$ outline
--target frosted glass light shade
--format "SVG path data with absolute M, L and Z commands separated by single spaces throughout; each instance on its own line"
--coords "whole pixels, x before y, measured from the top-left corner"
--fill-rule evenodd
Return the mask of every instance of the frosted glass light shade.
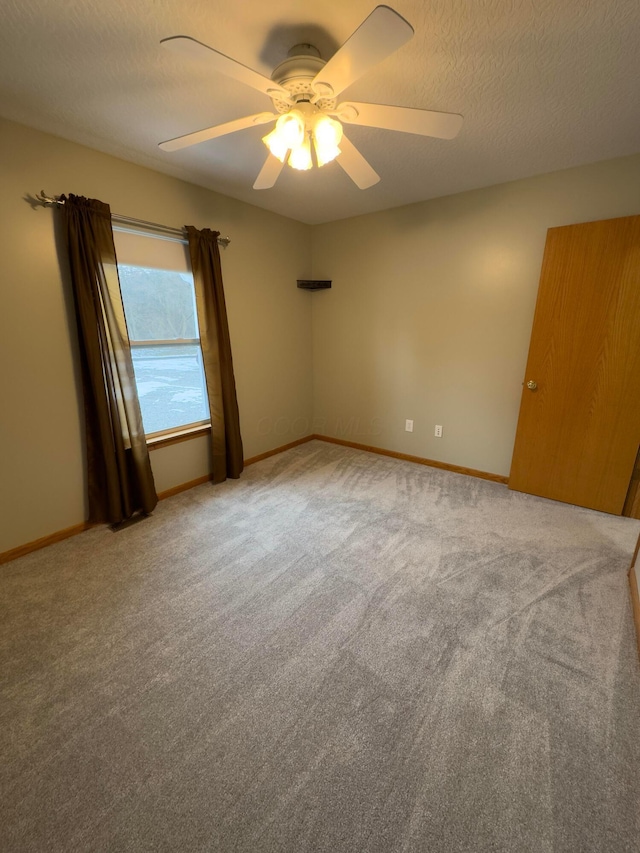
M 341 150 L 338 146 L 319 145 L 317 140 L 314 136 L 314 144 L 316 153 L 316 157 L 319 168 L 330 162 L 341 154 Z
M 297 110 L 293 110 L 280 116 L 273 131 L 264 137 L 263 141 L 275 157 L 284 162 L 288 150 L 294 150 L 300 146 L 304 140 L 305 130 L 304 116 Z
M 319 145 L 338 146 L 342 138 L 343 131 L 341 124 L 337 121 L 326 115 L 322 115 L 317 121 L 314 128 L 314 135 Z
M 268 148 L 272 155 L 283 163 L 287 155 L 288 147 L 286 144 L 281 138 L 276 129 L 264 136 L 262 140 Z
M 324 115 L 319 118 L 314 127 L 313 134 L 317 160 L 320 167 L 336 158 L 341 152 L 339 146 L 343 133 L 341 124 L 328 116 Z
M 296 110 L 291 110 L 290 112 L 280 116 L 276 123 L 276 128 L 280 134 L 283 141 L 287 143 L 288 148 L 293 149 L 297 147 L 303 142 L 305 134 L 305 122 L 304 117 L 300 111 Z

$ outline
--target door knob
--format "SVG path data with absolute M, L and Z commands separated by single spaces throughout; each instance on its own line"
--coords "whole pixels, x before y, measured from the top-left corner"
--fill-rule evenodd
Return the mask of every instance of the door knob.
M 526 385 L 529 390 L 534 391 L 537 389 L 537 384 L 534 380 L 531 380 L 527 381 Z

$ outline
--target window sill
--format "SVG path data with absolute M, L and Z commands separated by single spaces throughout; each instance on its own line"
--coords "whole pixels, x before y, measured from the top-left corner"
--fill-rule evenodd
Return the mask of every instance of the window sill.
M 175 430 L 170 433 L 162 434 L 147 438 L 147 446 L 149 451 L 155 450 L 175 444 L 190 440 L 211 433 L 211 428 L 210 424 L 200 425 Z

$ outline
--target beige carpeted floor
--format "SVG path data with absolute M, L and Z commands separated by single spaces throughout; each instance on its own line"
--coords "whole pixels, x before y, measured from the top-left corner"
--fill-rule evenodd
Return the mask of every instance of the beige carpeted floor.
M 617 853 L 640 850 L 640 680 L 626 578 L 639 523 L 510 492 L 504 486 L 314 441 L 248 468 L 240 481 L 203 486 L 161 503 L 152 518 L 116 533 L 100 528 L 0 567 L 2 658 L 0 848 L 4 851 L 173 851 L 377 853 Z

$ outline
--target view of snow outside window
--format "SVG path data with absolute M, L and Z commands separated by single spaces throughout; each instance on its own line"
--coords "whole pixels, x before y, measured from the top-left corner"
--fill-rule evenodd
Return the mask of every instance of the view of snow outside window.
M 136 381 L 145 432 L 149 434 L 208 420 L 209 415 L 197 320 L 193 279 L 190 274 L 119 264 L 118 268 Z

